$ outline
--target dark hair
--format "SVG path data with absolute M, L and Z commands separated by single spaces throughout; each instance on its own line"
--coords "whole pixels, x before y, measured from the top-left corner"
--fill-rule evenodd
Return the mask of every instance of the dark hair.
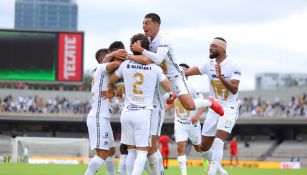
M 149 50 L 149 45 L 150 43 L 147 37 L 144 36 L 144 34 L 140 33 L 133 35 L 131 39 L 130 38 L 130 43 L 131 45 L 136 42 L 139 41 L 140 41 L 141 46 L 145 49 L 148 50 Z M 142 53 L 134 52 L 133 50 L 133 54 L 135 55 L 139 55 Z
M 105 55 L 109 53 L 109 49 L 105 48 L 101 48 L 103 49 L 98 49 L 100 50 L 96 51 L 95 56 L 96 59 L 99 64 L 101 60 L 99 60 L 99 57 L 104 54 L 105 54 Z
M 130 44 L 132 44 L 138 41 L 139 40 L 143 40 L 145 38 L 144 34 L 140 33 L 133 35 L 130 40 Z
M 109 51 L 112 52 L 119 49 L 125 49 L 125 48 L 124 44 L 120 41 L 116 41 L 112 43 L 111 43 L 109 47 Z
M 227 43 L 225 39 L 221 37 L 216 37 L 213 39 L 216 39 L 224 41 L 226 43 Z
M 181 63 L 180 65 L 179 63 L 179 66 L 189 69 L 191 67 L 185 63 Z
M 154 22 L 158 23 L 160 25 L 161 24 L 161 20 L 159 16 L 160 15 L 158 15 L 154 13 L 147 13 L 149 14 L 145 15 L 145 18 L 149 18 Z

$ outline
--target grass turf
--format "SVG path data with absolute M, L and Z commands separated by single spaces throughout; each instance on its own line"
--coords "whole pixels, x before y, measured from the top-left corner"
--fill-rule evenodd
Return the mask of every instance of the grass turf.
M 0 175 L 83 175 L 88 165 L 69 165 L 47 164 L 49 165 L 39 164 L 36 165 L 32 164 L 10 164 L 4 163 L 0 165 Z M 269 169 L 247 168 L 226 168 L 229 174 L 230 175 L 300 175 L 307 174 L 307 168 L 295 170 L 285 169 Z M 202 167 L 188 167 L 188 175 L 196 175 L 207 174 Z M 166 171 L 166 175 L 180 175 L 179 167 L 169 167 Z M 105 175 L 106 173 L 104 167 L 95 175 Z M 148 175 L 144 171 L 143 175 Z

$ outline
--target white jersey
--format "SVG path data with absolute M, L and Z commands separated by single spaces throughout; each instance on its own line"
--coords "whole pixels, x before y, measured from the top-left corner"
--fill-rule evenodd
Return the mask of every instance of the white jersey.
M 198 110 L 194 110 L 190 111 L 185 109 L 182 105 L 178 98 L 174 101 L 175 117 L 175 122 L 179 120 L 182 121 L 187 121 L 187 122 L 191 121 L 192 117 L 194 117 Z M 203 96 L 197 92 L 195 88 L 188 83 L 187 82 L 188 88 L 188 89 L 193 99 L 199 98 L 203 98 Z
M 109 82 L 109 73 L 106 69 L 107 63 L 103 63 L 105 64 L 99 64 L 95 70 L 92 75 L 92 80 L 91 95 L 92 93 L 91 105 L 90 110 L 88 116 L 98 116 L 110 118 L 111 114 L 110 107 L 110 102 L 108 98 L 103 98 L 99 96 L 99 92 L 105 90 L 107 90 L 107 86 Z
M 144 49 L 143 55 L 147 57 L 151 58 L 152 61 L 158 65 L 161 65 L 166 67 L 166 76 L 168 77 L 172 77 L 177 75 L 182 74 L 182 72 L 179 67 L 177 63 L 176 57 L 175 57 L 173 48 L 172 44 L 165 34 L 164 36 L 159 32 L 150 44 L 150 52 L 145 50 Z
M 117 77 L 123 77 L 124 81 L 125 91 L 125 97 L 124 106 L 123 110 L 134 111 L 132 110 L 147 109 L 153 109 L 153 99 L 156 83 L 162 81 L 167 77 L 162 73 L 162 69 L 158 66 L 154 64 L 145 65 L 134 62 L 135 61 L 125 60 L 115 72 Z
M 209 79 L 210 89 L 210 96 L 211 96 L 219 100 L 221 100 L 222 104 L 224 102 L 238 101 L 238 94 L 233 94 L 225 87 L 221 81 L 217 78 L 215 70 L 215 63 L 216 65 L 215 59 L 213 59 L 208 62 L 198 67 L 202 75 L 203 74 L 207 74 Z M 221 73 L 224 78 L 229 81 L 233 79 L 240 80 L 241 76 L 241 69 L 239 65 L 233 60 L 229 58 L 226 58 L 225 60 L 221 62 L 220 67 L 221 65 Z

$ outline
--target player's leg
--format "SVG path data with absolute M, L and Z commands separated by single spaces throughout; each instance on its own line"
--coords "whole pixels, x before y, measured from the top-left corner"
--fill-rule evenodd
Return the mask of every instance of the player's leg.
M 131 174 L 133 170 L 136 157 L 136 151 L 134 138 L 134 134 L 133 123 L 134 117 L 131 113 L 126 111 L 122 111 L 120 119 L 121 125 L 121 143 L 127 145 L 127 151 L 128 153 L 126 159 L 126 171 L 128 175 L 132 175 Z
M 115 147 L 111 147 L 109 151 L 108 156 L 105 161 L 105 165 L 106 169 L 108 175 L 115 175 L 116 173 L 115 155 Z
M 118 167 L 118 171 L 119 175 L 125 175 L 126 173 L 126 161 L 128 153 L 128 152 L 127 148 L 128 149 L 127 145 L 126 145 L 122 143 L 120 145 L 120 159 Z
M 109 143 L 110 148 L 109 151 L 108 156 L 105 161 L 105 165 L 106 169 L 108 175 L 115 175 L 116 173 L 115 155 L 115 143 L 113 133 L 113 131 L 111 127 L 110 123 L 110 121 L 108 126 L 110 131 L 109 133 L 110 141 L 110 145 Z
M 186 164 L 187 162 L 186 151 L 185 149 L 187 141 L 179 141 L 181 142 L 177 142 L 177 148 L 178 154 L 177 159 L 181 172 L 182 175 L 187 175 L 187 168 Z
M 224 106 L 225 110 L 225 115 L 222 117 L 217 117 L 218 119 L 216 137 L 214 140 L 213 147 L 212 161 L 211 162 L 208 174 L 211 175 L 215 174 L 219 167 L 221 166 L 220 163 L 222 161 L 223 155 L 224 144 L 224 140 L 228 137 L 232 130 L 238 117 L 238 108 L 239 106 L 237 102 L 232 102 L 234 103 L 228 103 L 228 104 Z M 226 170 L 225 172 L 219 173 L 222 174 L 227 174 Z
M 205 107 L 209 107 L 217 113 L 222 116 L 223 116 L 224 112 L 222 107 L 212 98 L 208 100 L 209 99 L 203 99 L 197 98 L 199 99 L 193 99 L 191 95 L 189 93 L 185 78 L 181 75 L 179 75 L 175 77 L 171 77 L 170 79 L 172 91 L 175 92 L 179 100 L 184 108 L 188 110 L 192 110 L 199 109 Z
M 136 147 L 136 157 L 133 170 L 132 175 L 141 175 L 142 171 L 144 170 L 144 166 L 146 162 L 149 148 L 151 145 L 151 135 L 150 124 L 151 110 L 139 110 L 135 112 L 133 112 L 133 113 L 135 120 L 133 121 L 134 135 L 134 139 Z
M 157 174 L 161 174 L 161 172 L 164 172 L 164 167 L 162 170 L 161 167 L 163 167 L 162 161 L 162 157 L 160 152 L 158 151 L 159 139 L 161 132 L 161 130 L 165 116 L 165 110 L 164 110 L 162 101 L 158 98 L 153 102 L 155 103 L 154 108 L 152 112 L 151 119 L 151 128 L 152 144 L 150 148 L 149 149 L 148 161 L 150 166 L 151 172 L 150 174 L 153 175 Z M 157 94 L 157 96 L 160 96 L 160 94 Z
M 151 136 L 152 140 L 152 144 L 150 148 L 149 149 L 148 156 L 148 160 L 151 172 L 150 174 L 153 175 L 159 175 L 160 173 L 160 167 L 159 160 L 159 156 L 157 151 L 158 147 L 159 136 L 157 135 L 153 135 Z
M 174 131 L 175 131 L 174 136 L 175 134 L 175 140 L 177 144 L 177 150 L 178 154 L 177 159 L 179 166 L 182 175 L 187 175 L 187 167 L 186 162 L 187 164 L 186 150 L 186 146 L 188 138 L 188 132 L 187 128 L 189 124 L 183 124 L 175 120 Z
M 233 154 L 231 152 L 230 157 L 230 166 L 233 167 L 232 161 L 233 159 Z
M 100 168 L 104 163 L 109 154 L 110 145 L 111 141 L 110 136 L 110 131 L 107 126 L 108 126 L 109 122 L 110 122 L 108 118 L 99 117 L 97 121 L 96 118 L 97 117 L 89 116 L 88 115 L 87 122 L 88 129 L 90 141 L 90 146 L 92 150 L 96 149 L 96 154 L 91 160 L 88 165 L 88 167 L 85 173 L 85 175 L 94 175 L 96 171 L 98 171 Z M 101 132 L 97 132 L 97 130 L 103 131 L 102 132 L 103 133 L 105 133 L 104 138 L 101 133 Z
M 201 143 L 200 148 L 201 146 L 202 156 L 205 162 L 206 160 L 210 161 L 208 162 L 211 163 L 213 154 L 213 150 L 212 147 L 215 137 L 216 130 L 218 119 L 218 118 L 217 114 L 212 111 L 209 111 L 204 122 L 202 130 Z M 224 172 L 224 169 L 220 166 L 219 165 L 218 170 L 220 173 Z

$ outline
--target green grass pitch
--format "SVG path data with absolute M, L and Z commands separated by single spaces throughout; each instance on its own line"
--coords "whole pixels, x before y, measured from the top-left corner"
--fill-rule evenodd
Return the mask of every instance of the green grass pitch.
M 46 165 L 20 164 L 14 164 L 0 163 L 0 175 L 83 175 L 88 165 L 62 165 L 50 164 Z M 226 168 L 229 174 L 230 175 L 307 175 L 307 168 L 295 170 L 286 169 L 268 169 L 246 168 L 242 168 Z M 207 174 L 202 167 L 188 167 L 188 174 L 191 175 L 201 175 L 201 174 L 205 175 Z M 179 167 L 169 167 L 166 171 L 166 175 L 180 175 Z M 96 175 L 105 175 L 106 173 L 103 167 Z M 144 171 L 143 175 L 148 175 Z

